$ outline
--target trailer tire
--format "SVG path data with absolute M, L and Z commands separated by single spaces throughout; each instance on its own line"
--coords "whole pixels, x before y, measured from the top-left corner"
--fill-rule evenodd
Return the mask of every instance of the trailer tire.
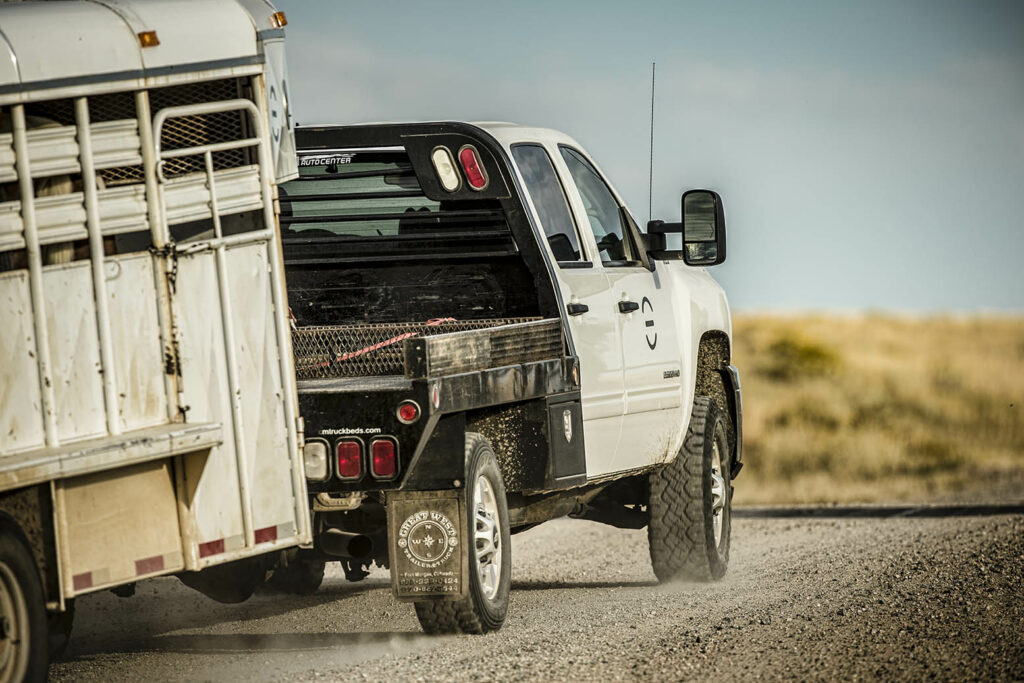
M 28 548 L 14 533 L 6 529 L 0 529 L 0 681 L 45 681 L 48 673 L 48 645 L 47 618 L 40 576 Z
M 650 554 L 654 573 L 661 582 L 677 579 L 708 581 L 720 579 L 727 570 L 730 544 L 732 487 L 729 478 L 729 427 L 727 418 L 709 397 L 697 396 L 694 401 L 689 428 L 682 447 L 675 460 L 651 474 L 649 482 L 649 516 L 648 533 Z
M 416 614 L 425 632 L 431 634 L 470 633 L 479 634 L 499 630 L 507 617 L 511 580 L 511 550 L 509 522 L 505 489 L 490 442 L 479 433 L 466 432 L 466 496 L 467 528 L 472 536 L 469 561 L 468 596 L 460 601 L 442 600 L 419 601 L 415 603 Z

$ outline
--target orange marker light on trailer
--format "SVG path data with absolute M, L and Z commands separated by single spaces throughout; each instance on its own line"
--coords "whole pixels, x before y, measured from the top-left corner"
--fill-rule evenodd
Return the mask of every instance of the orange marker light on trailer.
M 160 45 L 160 42 L 156 31 L 145 31 L 137 34 L 141 47 L 145 48 L 148 47 L 154 47 Z
M 270 19 L 271 25 L 275 28 L 282 28 L 287 25 L 288 22 L 285 13 L 281 11 L 278 11 L 271 14 Z
M 470 187 L 474 190 L 482 190 L 487 186 L 488 182 L 487 176 L 477 151 L 475 147 L 471 145 L 464 145 L 459 152 L 459 160 L 466 175 Z

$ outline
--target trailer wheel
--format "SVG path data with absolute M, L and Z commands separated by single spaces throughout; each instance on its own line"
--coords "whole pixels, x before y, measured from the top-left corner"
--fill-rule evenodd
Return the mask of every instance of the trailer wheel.
M 417 616 L 425 632 L 434 634 L 447 633 L 484 633 L 500 629 L 507 615 L 511 581 L 511 542 L 505 489 L 490 442 L 479 433 L 466 433 L 467 527 L 472 533 L 470 550 L 468 597 L 458 601 L 420 601 L 415 603 Z
M 308 559 L 299 557 L 293 559 L 286 565 L 279 565 L 274 571 L 268 582 L 268 586 L 282 592 L 297 595 L 311 595 L 317 591 L 324 580 L 325 564 L 323 560 Z
M 716 580 L 724 575 L 728 566 L 731 526 L 731 501 L 732 489 L 729 477 L 729 447 L 727 418 L 710 398 L 698 396 L 694 402 L 689 428 L 677 459 L 650 475 L 648 538 L 653 570 L 658 579 L 663 582 L 677 578 L 702 581 Z
M 46 679 L 48 667 L 48 654 L 47 619 L 40 577 L 28 548 L 10 531 L 0 529 L 0 682 L 42 681 Z

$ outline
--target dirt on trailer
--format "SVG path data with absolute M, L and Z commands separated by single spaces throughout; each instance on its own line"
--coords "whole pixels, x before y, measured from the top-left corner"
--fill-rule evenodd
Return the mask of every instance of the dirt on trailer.
M 65 659 L 51 667 L 53 680 L 594 680 L 869 679 L 1021 680 L 1024 672 L 1024 514 L 974 513 L 969 516 L 775 519 L 738 517 L 734 520 L 731 568 L 724 581 L 711 584 L 679 583 L 658 586 L 650 569 L 645 531 L 621 530 L 581 521 L 557 520 L 513 537 L 514 577 L 510 615 L 503 631 L 485 636 L 432 637 L 421 634 L 411 606 L 393 601 L 386 573 L 378 570 L 362 583 L 346 583 L 339 570 L 330 569 L 322 590 L 310 597 L 261 594 L 243 605 L 219 605 L 182 587 L 174 578 L 142 582 L 135 597 L 123 600 L 107 592 L 79 599 L 75 633 Z

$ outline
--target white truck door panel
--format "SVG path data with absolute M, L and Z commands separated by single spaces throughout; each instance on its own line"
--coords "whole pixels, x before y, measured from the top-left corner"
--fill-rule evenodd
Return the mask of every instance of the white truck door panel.
M 640 306 L 636 311 L 624 313 L 616 310 L 623 352 L 624 396 L 623 434 L 629 436 L 620 441 L 615 460 L 616 470 L 627 470 L 665 460 L 677 447 L 682 406 L 680 377 L 682 373 L 676 327 L 679 310 L 674 308 L 672 293 L 657 273 L 642 267 L 606 267 L 606 272 L 617 307 L 619 301 L 631 302 Z
M 587 247 L 595 256 L 595 270 L 604 273 L 610 287 L 611 307 L 603 309 L 597 314 L 615 327 L 622 352 L 622 426 L 611 471 L 624 471 L 663 461 L 677 440 L 681 401 L 680 390 L 680 367 L 671 292 L 658 275 L 645 267 L 629 221 L 625 220 L 621 202 L 595 166 L 576 148 L 562 145 L 559 149 L 559 170 L 569 191 L 569 197 Z
M 525 190 L 524 195 L 539 229 L 537 237 L 547 251 L 564 304 L 570 307 L 569 330 L 579 362 L 587 476 L 594 477 L 614 471 L 614 457 L 620 433 L 624 405 L 623 398 L 621 339 L 613 314 L 615 304 L 605 273 L 586 258 L 588 250 L 570 209 L 564 187 L 553 164 L 559 151 L 539 143 L 513 145 L 511 152 Z M 586 311 L 575 315 L 570 312 L 573 305 L 587 307 Z
M 579 360 L 586 463 L 588 478 L 615 471 L 614 460 L 621 429 L 624 408 L 621 339 L 613 314 L 616 305 L 604 273 L 595 268 L 558 269 L 557 276 L 565 303 L 581 303 L 590 308 L 586 313 L 569 317 L 571 334 Z

